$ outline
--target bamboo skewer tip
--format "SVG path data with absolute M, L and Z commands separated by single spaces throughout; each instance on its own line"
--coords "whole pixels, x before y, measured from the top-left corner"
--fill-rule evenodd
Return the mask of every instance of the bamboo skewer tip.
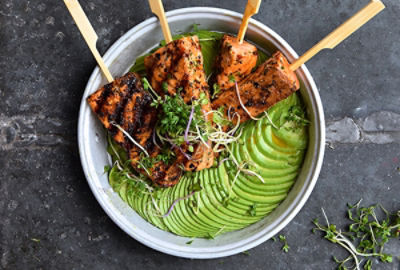
M 250 19 L 253 15 L 258 13 L 261 2 L 261 0 L 248 0 L 243 17 L 239 30 L 237 38 L 240 44 L 242 44 L 244 39 L 245 34 L 247 30 L 248 24 Z
M 156 15 L 158 18 L 160 22 L 163 33 L 166 43 L 170 43 L 173 39 L 171 33 L 165 13 L 163 5 L 161 0 L 148 0 L 152 13 Z
M 85 40 L 88 46 L 96 60 L 101 70 L 108 81 L 108 82 L 112 82 L 114 80 L 108 68 L 105 64 L 100 54 L 97 49 L 96 45 L 98 37 L 90 22 L 81 6 L 77 0 L 64 0 L 64 4 L 65 3 L 72 17 Z

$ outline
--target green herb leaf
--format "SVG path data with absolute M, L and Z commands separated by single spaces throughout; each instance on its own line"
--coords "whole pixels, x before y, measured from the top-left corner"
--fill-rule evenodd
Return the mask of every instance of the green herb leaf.
M 254 216 L 252 217 L 256 216 L 256 209 L 257 205 L 255 202 L 254 204 L 250 206 L 250 208 L 248 212 L 250 216 Z
M 194 185 L 193 183 L 192 190 L 192 191 L 197 192 L 202 190 L 202 188 L 200 184 L 201 183 L 195 183 Z
M 108 173 L 111 169 L 112 168 L 108 165 L 105 165 L 104 168 L 104 173 Z
M 241 253 L 247 256 L 251 256 L 250 255 L 249 251 L 244 251 Z
M 282 250 L 286 253 L 288 252 L 290 248 L 287 241 L 285 236 L 283 235 L 279 235 L 279 240 L 284 244 L 282 248 Z
M 193 240 L 191 240 L 187 242 L 186 241 L 186 245 L 189 245 L 193 243 Z
M 221 90 L 220 86 L 216 83 L 214 83 L 213 86 L 213 90 L 212 99 L 216 98 L 219 94 Z
M 231 74 L 228 76 L 229 82 L 233 83 L 236 82 L 236 79 L 234 75 L 232 74 Z
M 168 91 L 168 83 L 167 82 L 163 82 L 162 84 L 162 88 L 165 93 L 169 92 Z

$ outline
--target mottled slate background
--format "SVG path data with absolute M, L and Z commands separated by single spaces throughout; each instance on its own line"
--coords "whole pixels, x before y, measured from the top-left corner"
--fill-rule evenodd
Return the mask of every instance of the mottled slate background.
M 399 93 L 400 77 L 400 2 L 396 0 L 384 0 L 387 9 L 333 51 L 324 51 L 307 64 L 319 88 L 326 114 L 328 147 L 320 178 L 312 195 L 300 213 L 283 231 L 290 243 L 290 252 L 286 254 L 280 250 L 281 244 L 269 241 L 249 251 L 250 256 L 243 254 L 221 259 L 200 261 L 181 259 L 156 252 L 131 239 L 107 217 L 91 193 L 84 177 L 79 160 L 76 137 L 76 130 L 79 104 L 86 82 L 96 64 L 61 0 L 18 1 L 14 0 L 1 0 L 0 8 L 0 269 L 335 269 L 331 256 L 345 257 L 345 252 L 310 232 L 312 219 L 321 216 L 320 208 L 324 207 L 331 221 L 341 225 L 346 225 L 344 217 L 346 202 L 354 202 L 363 197 L 365 204 L 381 202 L 391 211 L 400 209 L 400 97 Z M 336 0 L 264 0 L 256 18 L 276 31 L 301 54 L 365 4 L 367 0 L 340 1 Z M 82 4 L 99 35 L 98 47 L 102 53 L 126 31 L 151 15 L 146 1 L 81 0 Z M 165 9 L 169 10 L 190 6 L 211 6 L 227 8 L 240 12 L 244 10 L 246 0 L 234 1 L 197 0 L 193 1 L 165 0 Z M 400 256 L 400 240 L 388 245 L 387 252 Z M 381 264 L 374 269 L 400 269 L 399 259 L 390 264 Z

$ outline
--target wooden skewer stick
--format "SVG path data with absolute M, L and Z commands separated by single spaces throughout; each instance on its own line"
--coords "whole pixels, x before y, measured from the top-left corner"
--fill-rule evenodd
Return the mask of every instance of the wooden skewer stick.
M 240 44 L 243 42 L 246 31 L 248 26 L 249 20 L 254 14 L 257 14 L 261 3 L 261 0 L 248 0 L 240 27 L 239 32 L 237 37 Z
M 159 19 L 163 33 L 166 43 L 170 43 L 173 40 L 171 34 L 167 20 L 165 14 L 164 8 L 162 3 L 161 0 L 148 0 L 152 13 L 156 15 Z
M 108 81 L 108 82 L 112 82 L 114 80 L 109 70 L 105 64 L 100 54 L 97 49 L 96 44 L 98 37 L 92 26 L 89 21 L 81 6 L 77 0 L 64 0 L 64 1 L 72 16 L 75 22 L 84 38 L 86 42 L 97 62 L 100 68 Z
M 359 11 L 340 26 L 319 42 L 310 49 L 300 57 L 296 61 L 290 65 L 290 69 L 294 71 L 323 49 L 332 49 L 358 29 L 385 8 L 384 4 L 379 0 L 372 0 L 371 2 Z

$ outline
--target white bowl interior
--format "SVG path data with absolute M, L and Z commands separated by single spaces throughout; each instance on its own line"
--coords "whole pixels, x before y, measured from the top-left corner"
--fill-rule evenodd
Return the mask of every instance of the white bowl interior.
M 106 82 L 98 68 L 95 69 L 87 85 L 81 104 L 78 128 L 79 147 L 82 165 L 89 184 L 99 203 L 110 217 L 129 235 L 146 245 L 162 252 L 177 256 L 192 258 L 213 258 L 231 255 L 247 250 L 267 240 L 283 228 L 296 215 L 310 195 L 318 176 L 323 158 L 325 143 L 325 128 L 323 111 L 319 95 L 314 82 L 307 69 L 304 66 L 296 72 L 302 83 L 300 92 L 305 103 L 312 122 L 309 128 L 310 140 L 303 167 L 294 186 L 282 204 L 268 216 L 259 222 L 241 230 L 224 234 L 213 240 L 196 239 L 191 245 L 185 244 L 189 239 L 160 230 L 144 220 L 115 194 L 109 185 L 107 177 L 103 172 L 105 164 L 109 164 L 109 158 L 106 152 L 106 134 L 100 123 L 90 109 L 86 102 L 86 98 Z M 123 36 L 109 49 L 104 58 L 114 76 L 122 76 L 132 65 L 136 58 L 156 45 L 163 38 L 161 29 L 158 22 L 155 18 L 151 18 L 133 28 Z M 167 13 L 169 24 L 174 34 L 191 31 L 193 24 L 199 24 L 201 29 L 207 29 L 235 34 L 239 26 L 241 19 L 241 15 L 227 10 L 212 8 L 187 8 L 173 11 Z M 291 62 L 297 55 L 286 42 L 270 29 L 255 20 L 251 20 L 247 32 L 246 39 L 271 52 L 281 50 Z

